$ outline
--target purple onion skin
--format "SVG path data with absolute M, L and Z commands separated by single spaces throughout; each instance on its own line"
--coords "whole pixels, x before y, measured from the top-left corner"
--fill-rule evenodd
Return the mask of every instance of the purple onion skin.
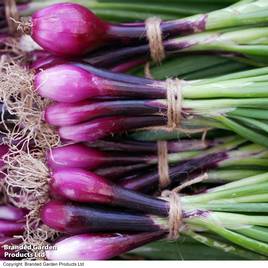
M 22 234 L 24 230 L 25 224 L 23 223 L 16 222 L 12 221 L 0 220 L 0 232 L 1 236 L 9 236 Z
M 93 173 L 82 169 L 68 168 L 55 170 L 52 174 L 50 186 L 52 192 L 62 198 L 77 202 L 86 203 L 94 203 L 116 205 L 148 213 L 163 216 L 168 216 L 169 207 L 168 203 L 162 200 L 149 196 L 148 196 L 128 190 L 116 185 Z
M 128 164 L 149 162 L 157 157 L 155 156 L 128 156 L 125 154 L 118 154 L 106 153 L 89 147 L 83 144 L 71 144 L 59 147 L 55 147 L 51 149 L 47 152 L 47 162 L 49 167 L 53 169 L 65 167 L 83 168 L 86 169 L 91 170 L 101 166 L 109 166 Z
M 56 126 L 65 126 L 72 125 L 80 123 L 91 120 L 95 118 L 106 116 L 119 115 L 128 115 L 132 116 L 139 115 L 147 115 L 154 114 L 161 111 L 161 109 L 157 107 L 153 107 L 148 101 L 106 101 L 102 102 L 82 101 L 83 102 L 71 103 L 59 103 L 53 104 L 47 107 L 44 114 L 44 118 L 47 123 Z
M 67 145 L 60 147 L 55 147 L 48 151 L 47 156 L 47 162 L 49 167 L 51 168 L 70 167 L 90 169 L 96 168 L 101 165 L 105 162 L 106 155 L 100 151 L 90 148 L 82 144 L 70 144 L 72 145 Z
M 54 244 L 56 250 L 47 251 L 46 254 L 47 259 L 55 261 L 58 260 L 104 260 L 112 258 L 121 254 L 148 243 L 162 238 L 165 236 L 165 232 L 161 231 L 156 231 L 158 232 L 143 233 L 128 235 L 130 234 L 84 234 L 68 237 L 59 241 Z
M 24 220 L 26 213 L 25 211 L 19 208 L 14 207 L 10 205 L 4 205 L 0 206 L 0 220 L 17 221 Z
M 56 101 L 63 102 L 76 102 L 92 97 L 97 96 L 101 96 L 105 95 L 105 92 L 102 92 L 103 79 L 99 78 L 84 70 L 80 68 L 73 65 L 68 65 L 64 64 L 62 65 L 57 65 L 37 74 L 34 81 L 35 87 L 39 93 L 42 97 L 46 97 Z
M 32 16 L 32 37 L 39 45 L 53 54 L 61 56 L 67 56 L 69 57 L 83 54 L 101 45 L 105 37 L 105 33 L 108 29 L 108 25 L 102 21 L 93 13 L 84 7 L 77 4 L 67 3 L 58 3 L 60 4 L 55 4 L 35 12 Z
M 112 116 L 111 117 L 101 118 L 95 119 L 88 122 L 70 126 L 60 127 L 58 130 L 60 137 L 65 140 L 69 140 L 77 142 L 92 142 L 106 137 L 110 135 L 121 133 L 132 129 L 145 127 L 162 125 L 166 124 L 166 118 L 162 116 L 152 116 L 134 117 Z
M 91 98 L 108 97 L 128 97 L 144 99 L 148 98 L 153 99 L 166 97 L 166 90 L 164 86 L 162 86 L 162 82 L 157 82 L 153 80 L 133 77 L 129 75 L 100 70 L 87 65 L 79 64 L 62 64 L 60 65 L 54 66 L 36 74 L 34 81 L 35 88 L 41 96 L 51 99 L 58 102 L 73 103 Z
M 52 178 L 50 184 L 52 191 L 62 197 L 73 201 L 82 202 L 86 203 L 87 202 L 106 204 L 112 203 L 114 198 L 113 188 L 111 184 L 105 180 L 91 172 L 80 169 L 70 168 L 56 169 L 52 174 Z
M 153 218 L 147 215 L 142 214 L 138 214 L 134 212 L 125 212 L 123 211 L 99 208 L 94 208 L 86 206 L 64 203 L 66 202 L 51 201 L 42 208 L 41 217 L 43 222 L 50 227 L 60 232 L 70 234 L 78 234 L 94 232 L 149 232 L 158 231 L 163 229 L 167 229 L 167 226 L 161 226 L 154 222 Z

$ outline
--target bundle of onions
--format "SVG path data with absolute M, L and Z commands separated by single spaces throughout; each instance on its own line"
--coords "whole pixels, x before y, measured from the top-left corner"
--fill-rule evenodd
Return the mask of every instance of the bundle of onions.
M 267 218 L 266 214 L 267 208 L 267 173 L 246 178 L 220 186 L 208 189 L 203 193 L 192 195 L 184 195 L 168 201 L 145 195 L 121 188 L 86 170 L 65 168 L 54 172 L 51 179 L 51 191 L 56 192 L 59 197 L 80 203 L 51 202 L 44 206 L 42 212 L 42 221 L 53 228 L 70 236 L 55 243 L 57 250 L 47 251 L 47 258 L 51 260 L 68 259 L 88 260 L 93 259 L 106 259 L 116 256 L 142 244 L 162 238 L 170 232 L 171 208 L 175 203 L 176 219 L 179 223 L 172 226 L 175 233 L 179 232 L 208 245 L 223 249 L 250 259 L 264 259 L 268 256 L 267 235 Z M 119 206 L 120 210 L 111 209 L 107 207 L 96 207 L 93 203 L 105 204 L 109 206 Z M 206 233 L 213 233 L 217 236 L 210 240 Z M 143 212 L 141 213 L 122 209 L 122 207 Z M 123 235 L 115 235 L 110 232 L 121 232 Z
M 16 118 L 16 128 L 23 131 L 22 135 L 15 133 L 14 137 L 27 146 L 27 151 L 16 144 L 7 172 L 6 182 L 11 191 L 10 199 L 16 205 L 24 194 L 23 206 L 31 210 L 27 218 L 27 226 L 31 216 L 36 228 L 42 231 L 52 230 L 41 243 L 47 243 L 57 231 L 68 235 L 56 243 L 56 250 L 45 252 L 48 260 L 74 259 L 78 260 L 99 259 L 108 259 L 147 243 L 168 236 L 174 238 L 180 233 L 212 246 L 217 247 L 249 259 L 263 259 L 268 257 L 267 234 L 267 156 L 267 110 L 268 106 L 267 67 L 208 79 L 186 81 L 172 80 L 162 81 L 131 76 L 95 68 L 91 64 L 122 72 L 147 61 L 149 50 L 145 33 L 149 23 L 112 24 L 104 21 L 79 4 L 59 3 L 33 13 L 30 23 L 21 24 L 47 52 L 34 51 L 30 56 L 38 61 L 32 64 L 33 71 L 28 75 L 26 67 L 20 74 L 13 68 L 9 73 L 5 70 L 1 83 L 9 88 L 8 98 L 0 97 L 3 101 L 8 100 L 8 109 Z M 163 45 L 167 55 L 197 51 L 212 51 L 235 53 L 235 58 L 250 58 L 250 63 L 263 63 L 258 56 L 266 56 L 266 38 L 261 38 L 268 31 L 263 25 L 267 20 L 268 4 L 263 0 L 245 1 L 224 9 L 183 19 L 162 21 L 159 26 L 164 38 Z M 155 166 L 159 163 L 157 143 L 125 140 L 123 133 L 135 130 L 128 137 L 142 140 L 151 133 L 152 129 L 139 131 L 140 128 L 155 126 L 162 141 L 167 139 L 160 128 L 167 125 L 173 129 L 179 127 L 180 133 L 198 132 L 194 140 L 186 138 L 179 142 L 170 141 L 166 143 L 169 152 L 167 158 L 169 182 L 162 186 L 160 173 Z M 195 187 L 181 191 L 180 197 L 173 191 L 165 198 L 157 198 L 143 193 L 154 193 L 161 188 L 180 190 L 194 182 L 203 182 Z M 5 238 L 20 233 L 25 221 L 6 224 L 8 220 L 4 218 L 3 231 Z M 18 7 L 19 14 L 31 14 L 33 10 L 48 5 L 47 0 L 41 3 L 32 1 Z M 219 130 L 231 137 L 224 138 L 209 138 L 206 142 L 200 141 L 201 132 Z M 84 63 L 73 62 L 65 58 L 75 57 L 102 47 L 109 47 L 81 59 Z M 124 7 L 137 11 L 147 5 L 138 0 L 137 4 L 124 3 Z M 163 0 L 158 0 L 152 8 L 162 10 L 168 14 L 175 13 L 163 8 Z M 59 143 L 55 128 L 65 145 L 47 149 Z M 40 222 L 39 208 L 47 202 L 42 208 L 41 219 L 47 226 Z M 101 8 L 114 7 L 105 1 Z M 4 45 L 7 36 L 3 34 L 0 40 Z M 51 197 L 56 197 L 62 201 L 49 201 Z M 4 33 L 7 24 L 0 22 Z M 195 177 L 207 171 L 207 176 Z M 117 50 L 109 50 L 115 43 Z M 217 234 L 212 239 L 207 233 Z M 134 45 L 124 49 L 121 45 Z M 120 21 L 118 12 L 113 15 Z M 236 168 L 242 167 L 242 171 L 238 173 Z M 7 154 L 6 147 L 0 147 Z M 0 14 L 4 10 L 0 4 Z M 234 132 L 241 137 L 232 136 Z M 256 25 L 262 25 L 256 31 Z M 241 30 L 247 37 L 242 37 Z M 113 139 L 113 134 L 120 134 Z
M 133 147 L 133 152 L 130 156 L 130 152 L 127 148 L 124 155 L 116 151 L 108 152 L 97 150 L 83 144 L 73 144 L 49 149 L 47 156 L 48 167 L 54 170 L 61 168 L 82 168 L 93 171 L 98 174 L 108 179 L 115 181 L 125 188 L 142 192 L 154 191 L 158 189 L 160 178 L 157 168 L 155 167 L 158 162 L 158 158 L 157 153 L 144 156 L 144 153 L 140 154 Z M 215 143 L 220 142 L 212 148 L 201 150 L 195 150 L 183 151 L 168 154 L 167 160 L 170 165 L 169 171 L 170 183 L 165 185 L 165 187 L 176 186 L 188 180 L 199 172 L 211 169 L 221 168 L 225 167 L 231 169 L 236 165 L 247 167 L 259 167 L 265 168 L 267 159 L 267 148 L 252 144 L 245 144 L 245 140 L 236 137 L 223 140 L 215 140 Z M 220 176 L 213 182 L 223 182 L 219 177 L 224 176 L 224 174 L 218 174 Z M 231 171 L 226 173 L 234 177 Z M 259 173 L 258 169 L 251 171 Z M 184 142 L 177 142 L 178 146 Z M 196 145 L 201 143 L 196 140 Z M 175 143 L 168 143 L 172 145 Z
M 34 40 L 45 49 L 61 56 L 75 56 L 83 54 L 98 47 L 100 47 L 112 42 L 130 44 L 134 44 L 138 42 L 145 41 L 146 23 L 122 24 L 111 24 L 101 20 L 87 9 L 77 4 L 61 3 L 45 8 L 33 14 L 30 23 L 31 27 L 30 31 Z M 267 9 L 267 2 L 262 0 L 256 0 L 235 5 L 205 14 L 197 15 L 187 18 L 162 22 L 160 26 L 164 37 L 168 37 L 188 33 L 232 27 L 263 23 L 267 22 L 266 13 L 262 11 Z M 72 14 L 72 16 L 66 16 L 66 14 Z M 61 42 L 56 41 L 61 40 Z
M 188 3 L 181 3 L 181 1 L 177 1 L 170 3 L 168 7 L 160 0 L 153 3 L 145 3 L 142 1 L 136 1 L 135 4 L 124 1 L 118 0 L 112 2 L 108 1 L 95 2 L 79 0 L 74 2 L 90 9 L 102 18 L 108 19 L 115 22 L 121 21 L 142 20 L 152 16 L 158 16 L 164 19 L 174 19 L 198 13 L 204 13 L 213 10 L 225 7 L 228 4 L 236 3 L 236 0 L 230 0 L 223 3 L 220 2 L 214 3 L 209 2 L 200 4 L 199 1 L 192 0 Z M 3 34 L 5 37 L 9 27 L 12 34 L 17 30 L 19 17 L 20 15 L 22 17 L 32 15 L 33 12 L 51 5 L 51 1 L 16 1 L 17 7 L 17 14 L 12 1 L 8 1 L 4 2 L 3 0 L 0 3 L 0 33 L 1 31 L 0 44 Z M 112 69 L 116 71 L 124 72 L 136 66 L 145 62 L 145 59 L 134 59 L 120 64 L 113 58 L 113 63 L 108 60 L 110 53 L 109 49 L 106 53 L 102 48 L 101 54 L 101 58 L 91 55 L 85 59 L 84 57 L 83 59 L 94 65 Z M 12 51 L 20 54 L 15 57 L 21 57 L 25 60 L 30 61 L 45 53 L 39 51 L 35 53 L 26 54 L 25 51 L 20 51 L 20 46 L 15 42 L 9 40 L 7 45 L 13 45 Z M 23 49 L 33 49 L 33 45 L 32 42 L 22 42 L 30 44 L 23 45 Z M 103 64 L 101 59 L 104 54 L 107 54 L 107 64 Z M 228 71 L 230 71 L 229 67 L 231 60 L 228 64 Z M 53 1 L 53 3 L 57 3 L 59 1 Z M 231 68 L 236 67 L 231 64 Z M 143 12 L 146 8 L 146 13 Z
M 44 117 L 47 123 L 59 127 L 59 134 L 62 139 L 71 140 L 76 142 L 87 141 L 95 141 L 110 135 L 137 128 L 156 126 L 167 124 L 167 113 L 170 101 L 166 99 L 167 95 L 167 83 L 160 81 L 142 78 L 100 70 L 87 65 L 73 63 L 54 66 L 36 74 L 34 81 L 35 88 L 41 96 L 63 103 L 55 104 L 45 110 Z M 248 71 L 240 72 L 220 77 L 195 81 L 181 81 L 175 83 L 180 90 L 176 91 L 177 97 L 174 114 L 180 117 L 180 127 L 186 129 L 190 127 L 190 131 L 196 128 L 213 128 L 228 129 L 256 143 L 267 146 L 268 142 L 266 135 L 267 130 L 266 119 L 268 96 L 266 88 L 266 76 L 267 68 L 261 68 Z M 182 97 L 182 102 L 178 101 Z

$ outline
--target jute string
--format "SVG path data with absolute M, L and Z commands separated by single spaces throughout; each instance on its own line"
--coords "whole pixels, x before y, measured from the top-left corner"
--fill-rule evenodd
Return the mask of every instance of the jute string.
M 6 18 L 8 26 L 9 31 L 12 35 L 13 34 L 17 32 L 17 23 L 15 22 L 19 21 L 19 15 L 16 4 L 16 0 L 4 0 L 5 6 L 5 10 Z
M 180 196 L 178 193 L 171 191 L 168 195 L 170 208 L 169 211 L 169 230 L 168 239 L 172 240 L 176 240 L 179 236 L 180 228 L 182 226 L 183 220 L 183 214 L 182 209 Z
M 161 19 L 156 17 L 150 17 L 152 18 L 148 18 L 145 22 L 146 32 L 147 39 L 148 39 L 151 57 L 156 63 L 160 64 L 161 62 L 165 57 L 165 50 L 163 45 L 162 36 L 161 23 Z
M 168 128 L 174 129 L 180 125 L 181 118 L 182 104 L 182 92 L 181 94 L 182 82 L 178 79 L 166 79 L 167 95 L 167 124 Z M 164 188 L 170 184 L 169 171 L 168 161 L 168 157 L 167 142 L 165 141 L 158 141 L 157 145 L 158 151 L 158 165 L 159 179 L 159 183 L 160 189 Z
M 158 156 L 158 164 L 159 182 L 159 188 L 162 189 L 163 189 L 169 185 L 171 181 L 170 182 L 169 174 L 168 157 L 167 142 L 165 141 L 159 141 L 157 142 Z
M 190 180 L 175 188 L 171 191 L 163 191 L 162 194 L 163 199 L 167 200 L 169 203 L 170 208 L 169 209 L 169 223 L 168 221 L 169 226 L 169 230 L 168 239 L 172 240 L 176 240 L 179 236 L 180 230 L 183 224 L 183 213 L 181 201 L 179 191 L 189 186 L 207 179 L 208 177 L 207 173 L 205 173 L 191 180 Z
M 179 231 L 182 224 L 182 210 L 179 192 L 186 187 L 204 180 L 207 178 L 207 173 L 198 177 L 188 181 L 177 187 L 171 191 L 166 191 L 162 192 L 163 196 L 167 197 L 170 205 L 169 216 L 169 234 L 168 238 L 174 240 L 179 237 Z M 167 127 L 171 129 L 175 129 L 179 127 L 181 122 L 182 104 L 183 97 L 182 96 L 182 82 L 178 79 L 166 79 L 167 97 Z M 169 174 L 168 155 L 167 142 L 165 141 L 157 141 L 158 155 L 158 163 L 159 183 L 160 189 L 162 189 L 169 185 L 171 181 Z M 203 134 L 202 139 L 204 141 L 206 134 Z
M 163 191 L 161 196 L 169 202 L 169 230 L 168 239 L 175 240 L 179 237 L 179 233 L 183 223 L 183 214 L 181 201 L 179 193 L 184 188 L 207 179 L 208 175 L 207 174 L 203 174 L 178 186 L 171 191 Z M 183 81 L 177 79 L 169 79 L 166 80 L 167 96 L 167 127 L 170 131 L 176 129 L 181 130 L 180 126 L 182 110 L 182 103 L 183 99 L 182 92 Z M 150 51 L 152 59 L 159 64 L 165 57 L 165 53 L 162 41 L 161 20 L 157 18 L 149 18 L 146 22 L 147 36 L 149 43 Z M 163 189 L 168 186 L 171 182 L 169 175 L 168 153 L 167 142 L 159 140 L 157 143 L 158 159 L 159 189 Z M 147 63 L 144 68 L 145 75 L 147 78 L 154 79 L 150 71 L 150 63 Z M 202 141 L 205 140 L 207 129 L 201 131 L 205 131 L 202 137 Z

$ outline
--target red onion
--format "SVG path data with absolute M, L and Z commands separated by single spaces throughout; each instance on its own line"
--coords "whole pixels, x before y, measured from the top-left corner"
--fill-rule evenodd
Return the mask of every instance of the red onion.
M 90 11 L 84 7 L 77 4 L 67 3 L 58 3 L 60 4 L 55 4 L 36 12 L 32 16 L 32 36 L 35 41 L 46 50 L 61 56 L 67 55 L 70 56 L 74 56 L 79 54 L 83 54 L 89 50 L 98 47 L 103 42 L 108 25 L 102 21 Z
M 160 199 L 138 193 L 128 190 L 116 185 L 93 173 L 82 169 L 74 168 L 61 168 L 63 169 L 58 169 L 52 173 L 50 187 L 52 191 L 56 196 L 73 201 L 84 203 L 95 203 L 112 205 L 116 205 L 162 216 L 166 216 L 168 213 L 169 207 L 168 203 Z

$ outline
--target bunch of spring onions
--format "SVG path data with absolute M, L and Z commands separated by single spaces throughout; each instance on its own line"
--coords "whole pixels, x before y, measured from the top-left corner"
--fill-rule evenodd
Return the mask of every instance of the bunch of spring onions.
M 58 127 L 59 136 L 63 139 L 78 142 L 85 141 L 92 142 L 110 135 L 138 128 L 166 125 L 167 121 L 166 115 L 167 107 L 167 87 L 165 82 L 131 76 L 119 73 L 109 72 L 83 64 L 69 63 L 71 64 L 60 64 L 49 68 L 42 72 L 37 73 L 34 79 L 34 86 L 41 96 L 59 102 L 48 107 L 44 113 L 44 118 L 47 123 Z M 264 146 L 268 146 L 267 131 L 267 106 L 268 102 L 267 81 L 267 68 L 261 68 L 248 71 L 240 72 L 216 78 L 193 81 L 182 82 L 182 111 L 181 128 L 188 130 L 217 128 L 230 130 L 247 139 Z
M 96 1 L 85 1 L 82 0 L 78 1 L 71 1 L 75 3 L 91 9 L 98 16 L 103 19 L 115 22 L 144 20 L 149 17 L 156 16 L 166 20 L 171 19 L 176 19 L 194 14 L 203 13 L 225 7 L 238 1 L 236 0 L 227 0 L 214 3 L 209 0 L 201 3 L 197 0 L 192 0 L 186 3 L 181 0 L 172 1 L 167 8 L 166 4 L 161 0 L 155 1 L 148 3 L 138 0 L 134 4 L 129 1 L 114 0 Z M 54 4 L 68 1 L 53 0 L 43 1 L 16 0 L 17 5 L 18 17 L 25 17 L 32 15 L 35 12 L 52 4 Z M 0 50 L 2 51 L 1 45 L 3 40 L 11 37 L 7 36 L 8 28 L 8 19 L 6 16 L 6 8 L 3 0 L 0 3 L 0 31 L 1 35 L 0 40 Z M 137 61 L 133 60 L 131 64 L 128 64 L 128 68 L 144 62 L 144 60 Z M 126 66 L 122 65 L 121 68 L 117 67 L 116 70 L 125 70 Z M 14 17 L 15 23 L 19 19 Z M 104 66 L 103 67 L 110 68 L 110 66 Z M 27 47 L 32 46 L 30 43 Z M 94 59 L 91 60 L 93 63 Z
M 159 175 L 156 165 L 158 161 L 156 143 L 125 141 L 114 142 L 108 141 L 102 141 L 92 144 L 74 144 L 61 146 L 50 149 L 47 154 L 47 162 L 50 169 L 55 170 L 62 168 L 81 168 L 93 171 L 97 174 L 117 183 L 125 188 L 137 191 L 146 192 L 153 192 L 157 190 L 159 186 Z M 201 172 L 208 171 L 208 179 L 204 182 L 224 183 L 229 175 L 231 179 L 236 180 L 246 175 L 255 175 L 267 168 L 267 149 L 261 146 L 249 143 L 238 137 L 227 137 L 227 138 L 208 140 L 205 143 L 199 140 L 193 140 L 185 139 L 177 142 L 173 141 L 168 142 L 168 148 L 170 152 L 168 155 L 170 184 L 164 187 L 175 187 L 196 176 Z M 240 172 L 235 172 L 236 166 L 240 166 Z M 101 150 L 91 147 L 100 146 Z
M 181 1 L 175 1 L 171 4 L 173 8 L 163 8 L 163 3 L 160 1 L 156 3 L 150 3 L 150 9 L 153 13 L 153 15 L 158 15 L 164 19 L 170 19 L 173 17 L 167 18 L 163 12 L 172 13 L 176 13 L 175 18 L 181 17 L 177 14 L 180 9 L 184 15 L 189 14 L 186 12 L 202 13 L 214 9 L 223 7 L 237 1 L 229 1 L 217 3 L 211 3 L 209 0 L 207 4 L 203 3 L 199 9 L 200 2 L 193 0 L 186 4 Z M 125 1 L 110 1 L 98 3 L 89 1 L 83 2 L 77 2 L 91 9 L 102 17 L 106 15 L 115 17 L 114 21 L 119 21 L 123 8 L 125 16 L 127 10 L 135 12 L 136 19 L 142 20 L 144 15 L 140 11 L 144 9 L 147 4 L 141 3 L 139 2 L 134 5 L 130 3 L 125 3 Z M 115 52 L 123 55 L 117 58 L 121 60 L 117 62 L 114 57 L 110 60 L 111 51 L 104 52 L 101 48 L 101 56 L 93 54 L 81 59 L 95 65 L 112 69 L 115 71 L 126 71 L 145 62 L 145 58 L 136 59 L 136 57 L 132 60 L 123 60 L 126 56 L 130 59 L 133 52 L 128 53 L 129 48 L 125 52 L 120 47 L 119 50 Z M 234 64 L 232 59 L 223 60 L 221 57 L 212 57 L 211 63 L 207 60 L 205 61 L 208 67 L 214 71 L 216 67 L 221 69 L 219 74 L 228 72 L 244 68 L 248 65 L 263 64 L 258 58 L 258 61 L 254 60 L 248 61 L 243 59 L 238 63 Z M 29 15 L 36 11 L 53 3 L 58 1 L 41 1 L 43 2 L 35 1 L 30 2 L 26 1 L 17 1 L 17 7 L 21 16 Z M 25 51 L 20 51 L 22 47 L 12 40 L 11 43 L 15 48 L 15 52 L 13 47 L 7 51 L 6 47 L 2 50 L 0 45 L 0 50 L 7 53 L 14 52 L 24 53 L 20 55 L 25 61 Z M 36 51 L 27 56 L 27 63 L 33 59 L 39 58 L 47 55 L 47 53 Z M 0 43 L 6 45 L 7 42 L 10 47 L 10 38 L 3 29 L 2 31 Z M 179 70 L 180 70 L 181 59 L 175 62 L 176 75 L 180 74 Z M 32 42 L 26 42 L 22 49 L 32 47 Z M 1 25 L 5 25 L 6 21 L 3 14 Z M 4 14 L 4 6 L 2 2 L 2 7 L 0 7 L 1 12 Z M 204 61 L 202 56 L 199 61 L 202 66 Z M 226 61 L 226 68 L 223 68 L 222 61 Z M 128 18 L 128 22 L 131 18 L 129 13 Z M 146 16 L 152 15 L 149 12 Z M 161 14 L 157 13 L 161 9 Z M 156 9 L 152 8 L 155 4 Z M 237 55 L 234 59 L 237 60 Z M 187 72 L 185 68 L 182 69 Z M 201 71 L 203 73 L 203 67 Z M 191 68 L 188 72 L 191 72 Z M 161 75 L 165 77 L 165 74 Z M 197 61 L 196 56 L 195 59 Z
M 42 219 L 49 226 L 67 235 L 66 239 L 62 238 L 56 244 L 56 250 L 47 251 L 46 255 L 49 260 L 75 259 L 80 260 L 107 259 L 118 255 L 146 243 L 165 237 L 168 233 L 169 225 L 167 217 L 170 205 L 167 201 L 121 188 L 88 171 L 75 168 L 62 168 L 52 173 L 51 190 L 60 197 L 66 198 L 75 203 L 52 201 L 45 205 L 42 210 Z M 251 259 L 264 259 L 268 256 L 267 235 L 267 173 L 263 173 L 220 186 L 208 189 L 203 193 L 191 195 L 183 195 L 180 199 L 182 210 L 183 223 L 180 227 L 180 232 L 207 245 L 217 247 L 236 255 Z M 108 206 L 119 206 L 117 210 Z M 96 203 L 107 206 L 95 206 Z M 213 239 L 209 234 L 216 234 Z M 142 213 L 134 212 L 134 209 Z
M 229 7 L 181 19 L 163 21 L 161 27 L 163 32 L 165 53 L 169 58 L 175 55 L 179 57 L 175 64 L 174 69 L 160 76 L 180 75 L 185 68 L 181 68 L 181 55 L 195 53 L 208 53 L 212 59 L 204 61 L 201 55 L 200 61 L 194 57 L 195 61 L 200 64 L 201 74 L 206 77 L 212 68 L 213 75 L 217 74 L 215 68 L 219 68 L 218 74 L 239 70 L 248 66 L 262 66 L 267 65 L 267 51 L 265 38 L 267 29 L 266 24 L 267 1 L 262 0 L 238 2 Z M 60 3 L 43 9 L 34 13 L 31 19 L 31 35 L 36 42 L 51 53 L 65 57 L 78 56 L 92 50 L 100 49 L 80 59 L 92 65 L 117 71 L 125 72 L 139 65 L 143 65 L 150 56 L 149 47 L 146 43 L 144 23 L 113 24 L 103 20 L 81 6 L 74 4 L 64 4 Z M 47 5 L 46 1 L 41 3 L 28 3 L 28 5 L 35 5 L 35 8 L 30 8 L 31 12 Z M 77 14 L 72 23 L 70 16 L 61 16 L 61 11 L 65 14 Z M 62 36 L 62 27 L 73 24 L 75 27 L 67 27 L 64 31 L 64 36 Z M 114 1 L 111 7 L 121 10 Z M 56 15 L 59 31 L 53 22 Z M 223 61 L 227 62 L 225 67 L 221 64 L 214 63 Z M 131 9 L 131 5 L 127 4 L 121 7 L 127 10 L 127 6 Z M 224 4 L 231 4 L 237 1 L 228 1 Z M 108 9 L 109 3 L 102 3 L 104 9 L 106 4 Z M 210 69 L 202 70 L 204 64 Z M 189 77 L 196 78 L 195 73 Z M 164 16 L 159 16 L 163 19 L 168 19 Z M 191 35 L 196 32 L 204 32 L 197 34 Z M 50 19 L 54 26 L 50 26 Z M 260 24 L 262 28 L 255 28 Z M 79 20 L 79 25 L 75 22 Z M 216 54 L 220 57 L 212 56 Z M 94 13 L 98 10 L 93 9 Z M 177 1 L 173 3 L 177 5 Z
M 100 19 L 96 15 L 80 5 L 67 3 L 60 3 L 48 7 L 34 13 L 27 25 L 31 29 L 27 29 L 38 44 L 47 50 L 57 55 L 70 57 L 80 55 L 93 50 L 99 47 L 110 46 L 115 43 L 118 45 L 122 44 L 133 45 L 147 41 L 145 34 L 146 30 L 146 23 L 122 24 L 111 24 Z M 263 0 L 236 3 L 232 6 L 203 14 L 181 19 L 163 21 L 160 26 L 162 31 L 162 34 L 165 39 L 174 36 L 196 32 L 201 32 L 219 29 L 224 29 L 232 27 L 247 26 L 259 24 L 263 24 L 267 22 L 267 15 L 265 12 L 268 6 L 267 1 Z M 68 14 L 72 14 L 72 16 L 65 16 Z M 61 40 L 61 42 L 56 41 Z
M 33 178 L 32 185 L 28 179 L 26 189 L 37 195 L 41 201 L 23 199 L 23 206 L 39 204 L 32 215 L 37 218 L 35 228 L 44 227 L 59 233 L 59 240 L 54 241 L 52 236 L 42 242 L 55 244 L 55 248 L 46 251 L 46 260 L 80 260 L 111 259 L 134 249 L 138 252 L 151 247 L 148 243 L 168 237 L 177 238 L 177 232 L 182 236 L 227 253 L 235 258 L 250 259 L 268 259 L 267 213 L 268 153 L 267 148 L 268 114 L 267 67 L 241 71 L 250 65 L 262 66 L 267 64 L 267 25 L 268 4 L 266 0 L 237 1 L 225 0 L 218 3 L 208 0 L 201 4 L 196 0 L 187 1 L 173 0 L 168 6 L 161 0 L 145 3 L 141 1 L 122 1 L 118 0 L 90 1 L 77 0 L 72 3 L 51 0 L 39 1 L 17 1 L 20 16 L 31 16 L 30 20 L 19 24 L 45 50 L 35 50 L 26 55 L 27 61 L 19 64 L 30 69 L 29 80 L 26 72 L 24 77 L 45 102 L 49 99 L 50 103 L 37 117 L 42 116 L 42 126 L 57 131 L 62 144 L 46 150 L 37 146 L 38 135 L 32 135 L 29 142 L 9 141 L 14 146 L 16 154 L 29 154 L 32 174 L 27 174 L 28 162 L 13 162 L 6 173 L 14 167 L 19 178 L 12 185 L 19 201 L 26 174 Z M 133 74 L 139 74 L 139 69 L 133 71 L 149 59 L 149 47 L 147 43 L 145 19 L 152 15 L 159 16 L 164 20 L 160 23 L 165 51 L 170 60 L 152 69 L 153 79 L 139 77 L 122 73 L 131 70 Z M 167 82 L 159 80 L 172 75 L 189 79 L 181 82 L 182 102 L 180 129 L 167 130 Z M 22 216 L 13 220 L 4 218 L 3 235 L 13 241 L 13 235 L 21 235 L 25 227 L 25 211 L 5 205 L 4 211 L 16 210 Z M 169 183 L 162 186 L 158 168 L 159 161 L 157 144 L 159 140 L 166 141 Z M 4 49 L 8 37 L 6 20 L 0 19 L 0 53 L 6 55 Z M 18 114 L 12 115 L 5 111 L 7 104 L 2 103 L 2 117 L 3 129 L 12 131 L 12 121 Z M 181 193 L 165 199 L 158 191 L 174 189 Z M 4 145 L 0 149 L 0 156 L 9 155 L 8 147 Z M 177 213 L 175 223 L 171 223 L 173 205 Z M 22 130 L 28 128 L 22 123 L 15 126 Z M 0 2 L 0 14 L 4 14 L 4 5 Z M 40 196 L 36 186 L 44 188 Z M 0 162 L 1 168 L 5 169 L 7 163 Z M 12 102 L 21 94 L 14 94 Z M 13 243 L 18 244 L 22 242 L 19 238 Z M 195 56 L 196 52 L 207 55 Z M 20 148 L 21 144 L 30 148 Z M 30 131 L 38 132 L 37 127 Z

